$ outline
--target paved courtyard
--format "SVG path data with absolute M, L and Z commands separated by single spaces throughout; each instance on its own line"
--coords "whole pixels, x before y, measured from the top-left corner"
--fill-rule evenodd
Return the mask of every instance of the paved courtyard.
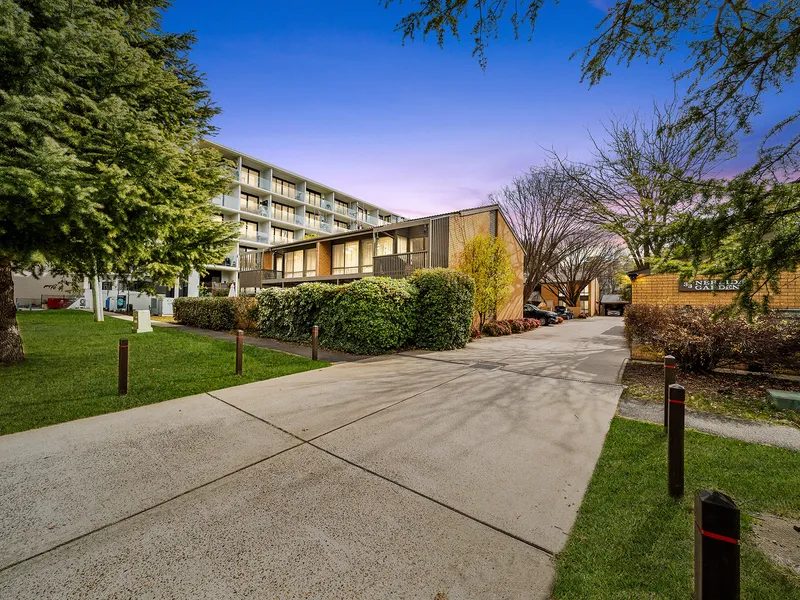
M 620 393 L 617 377 L 627 353 L 621 334 L 621 319 L 598 317 L 508 337 L 483 339 L 452 352 L 417 352 L 380 357 L 1 437 L 0 455 L 0 598 L 217 598 L 232 597 L 277 598 L 547 598 L 554 574 L 553 556 L 563 548 L 602 445 Z

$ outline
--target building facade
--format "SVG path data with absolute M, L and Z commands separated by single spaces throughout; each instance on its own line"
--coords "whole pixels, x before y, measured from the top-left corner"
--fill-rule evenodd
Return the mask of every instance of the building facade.
M 540 294 L 541 300 L 546 306 L 550 311 L 557 306 L 563 306 L 568 308 L 577 316 L 580 312 L 584 312 L 589 316 L 594 316 L 599 313 L 600 289 L 600 282 L 596 279 L 592 279 L 584 288 L 581 292 L 579 299 L 579 305 L 574 307 L 568 305 L 565 297 L 560 293 L 557 284 L 544 282 L 541 286 Z
M 701 307 L 722 306 L 730 304 L 738 288 L 738 280 L 722 280 L 700 279 L 681 282 L 678 275 L 669 273 L 652 274 L 649 269 L 628 272 L 632 285 L 631 304 L 671 305 Z M 787 310 L 800 310 L 800 272 L 795 273 L 782 273 L 779 280 L 780 294 L 771 293 L 765 288 L 756 294 L 755 299 L 760 300 L 769 292 L 769 306 L 774 309 Z
M 332 234 L 315 239 L 296 241 L 272 248 L 247 252 L 240 256 L 240 287 L 244 292 L 270 286 L 289 286 L 311 281 L 342 283 L 369 276 L 407 277 L 419 268 L 456 267 L 465 244 L 478 234 L 492 234 L 504 242 L 509 251 L 515 276 L 511 297 L 498 310 L 497 319 L 521 318 L 523 305 L 523 250 L 502 213 L 496 205 L 483 207 Z
M 227 193 L 211 200 L 218 210 L 218 218 L 223 221 L 239 223 L 239 235 L 236 246 L 219 264 L 207 265 L 208 272 L 200 279 L 196 275 L 190 278 L 188 295 L 197 295 L 193 288 L 198 285 L 211 289 L 219 287 L 226 288 L 236 281 L 240 268 L 238 255 L 324 235 L 335 234 L 402 222 L 403 218 L 397 214 L 300 175 L 218 144 L 205 140 L 202 144 L 213 147 L 234 163 L 236 182 Z

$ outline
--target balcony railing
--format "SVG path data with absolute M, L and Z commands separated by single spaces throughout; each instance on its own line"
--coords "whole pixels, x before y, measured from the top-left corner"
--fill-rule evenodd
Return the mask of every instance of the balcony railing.
M 375 276 L 386 276 L 396 278 L 402 278 L 410 276 L 416 270 L 425 268 L 427 260 L 427 251 L 414 252 L 377 256 L 373 258 L 374 272 Z
M 270 244 L 270 237 L 267 232 L 251 231 L 247 231 L 245 232 L 240 232 L 239 237 L 241 239 L 252 241 L 259 243 Z
M 270 269 L 256 269 L 252 270 L 240 271 L 239 276 L 239 281 L 240 289 L 247 288 L 260 288 L 264 281 L 279 279 L 282 277 L 282 272 Z
M 235 210 L 239 209 L 240 205 L 240 199 L 229 195 L 221 195 L 212 199 L 212 203 L 216 205 Z
M 298 224 L 296 219 L 300 218 L 300 225 L 302 222 L 302 215 L 298 215 L 293 212 L 282 211 L 278 211 L 273 208 L 271 215 L 273 219 L 281 221 L 285 223 Z
M 349 210 L 347 207 L 343 207 L 339 205 L 334 205 L 334 212 L 344 215 L 348 215 Z
M 284 244 L 289 243 L 295 241 L 294 238 L 290 238 L 286 236 L 280 236 L 274 235 L 272 243 L 275 244 Z
M 223 258 L 219 263 L 215 263 L 219 266 L 236 268 L 238 261 L 238 256 L 233 254 Z
M 244 174 L 236 170 L 235 175 L 236 180 L 243 184 L 258 188 L 265 191 L 271 191 L 271 184 L 270 180 L 262 177 L 257 177 L 253 175 Z
M 247 203 L 242 201 L 240 204 L 240 210 L 246 212 L 259 215 L 265 217 L 268 215 L 268 208 L 266 204 L 258 203 L 260 204 L 251 203 Z

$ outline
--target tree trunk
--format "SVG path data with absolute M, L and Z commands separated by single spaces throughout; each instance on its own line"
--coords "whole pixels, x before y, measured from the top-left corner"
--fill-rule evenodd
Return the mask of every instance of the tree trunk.
M 14 295 L 14 286 L 10 263 L 0 263 L 0 364 L 10 365 L 24 360 L 23 347 L 16 317 L 16 307 Z
M 101 286 L 98 276 L 90 277 L 90 284 L 92 292 L 93 309 L 95 322 L 104 322 L 104 317 L 103 308 L 101 298 Z

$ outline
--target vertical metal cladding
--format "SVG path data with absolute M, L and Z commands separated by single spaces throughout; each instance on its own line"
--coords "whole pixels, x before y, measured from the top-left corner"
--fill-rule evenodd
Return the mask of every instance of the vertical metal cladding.
M 431 219 L 429 233 L 430 255 L 430 268 L 449 267 L 449 228 L 450 216 Z

